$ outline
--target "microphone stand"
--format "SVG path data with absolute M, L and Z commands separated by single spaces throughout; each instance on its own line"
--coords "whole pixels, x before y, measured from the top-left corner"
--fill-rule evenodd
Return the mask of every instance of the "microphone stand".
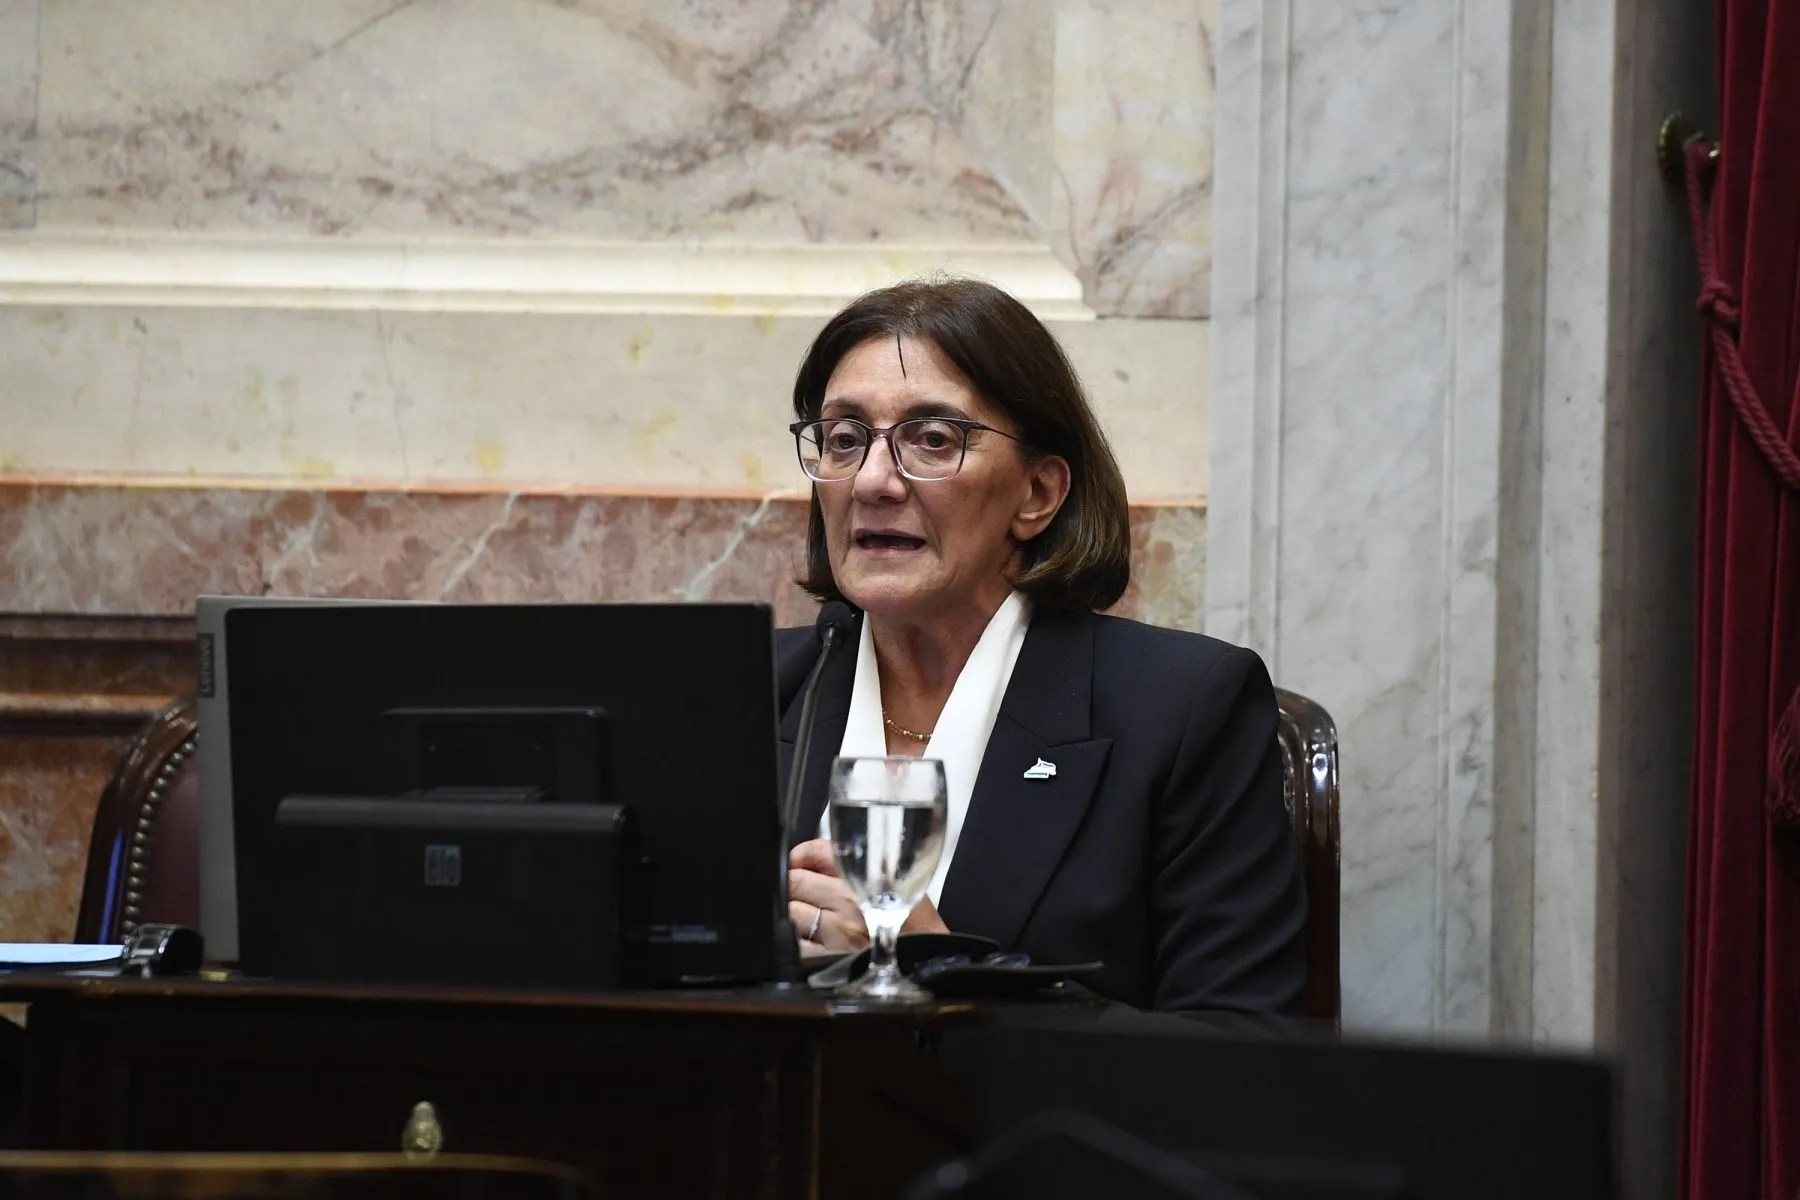
M 788 841 L 792 834 L 803 789 L 813 731 L 817 684 L 841 633 L 839 623 L 832 621 L 824 625 L 821 634 L 823 645 L 804 686 L 797 734 L 783 804 L 782 836 L 779 840 L 778 881 L 785 881 L 789 866 Z M 789 914 L 785 883 L 778 887 L 775 921 L 775 988 L 786 991 L 801 987 L 805 983 L 800 960 L 798 932 Z

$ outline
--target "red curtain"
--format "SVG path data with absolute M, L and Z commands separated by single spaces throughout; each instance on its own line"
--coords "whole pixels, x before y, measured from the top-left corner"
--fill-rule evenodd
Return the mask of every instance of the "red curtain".
M 1717 164 L 1690 152 L 1689 170 L 1711 177 L 1711 201 L 1702 236 L 1703 311 L 1708 324 L 1701 424 L 1697 741 L 1688 869 L 1683 1194 L 1693 1200 L 1739 1200 L 1800 1195 L 1800 698 L 1800 493 L 1781 474 L 1794 471 L 1793 447 L 1800 443 L 1800 81 L 1800 0 L 1718 0 L 1720 131 Z M 1743 366 L 1738 377 L 1769 417 L 1760 432 L 1731 390 L 1733 343 Z

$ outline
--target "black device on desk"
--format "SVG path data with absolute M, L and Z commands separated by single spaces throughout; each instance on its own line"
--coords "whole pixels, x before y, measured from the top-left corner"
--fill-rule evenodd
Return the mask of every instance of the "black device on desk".
M 774 970 L 774 911 L 781 909 L 772 618 L 763 605 L 368 606 L 243 608 L 228 613 L 231 763 L 241 964 L 247 974 L 299 978 L 599 987 L 767 980 Z
M 942 1056 L 977 1098 L 984 1149 L 919 1179 L 908 1200 L 1076 1195 L 1118 1198 L 1189 1196 L 1269 1200 L 1608 1200 L 1616 1194 L 1612 1154 L 1612 1073 L 1605 1063 L 1590 1057 L 1480 1047 L 1339 1041 L 1298 1027 L 1252 1035 L 1230 1018 L 1111 1011 L 1082 1028 L 1054 1025 L 947 1032 Z

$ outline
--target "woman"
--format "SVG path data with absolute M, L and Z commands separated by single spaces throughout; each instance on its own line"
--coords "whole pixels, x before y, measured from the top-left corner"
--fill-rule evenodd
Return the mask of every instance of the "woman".
M 793 393 L 802 469 L 814 480 L 805 587 L 823 600 L 842 599 L 861 612 L 855 653 L 835 653 L 821 678 L 799 829 L 819 827 L 833 755 L 923 755 L 944 761 L 949 795 L 946 841 L 937 876 L 905 929 L 978 933 L 1042 962 L 1104 961 L 1092 984 L 1107 997 L 1142 1009 L 1298 1013 L 1304 1008 L 1303 889 L 1282 799 L 1273 687 L 1257 655 L 1212 639 L 1096 614 L 1119 599 L 1129 579 L 1129 534 L 1123 481 L 1073 370 L 1050 332 L 1014 298 L 984 282 L 908 282 L 860 297 L 824 326 L 802 364 Z M 809 950 L 855 949 L 868 941 L 858 906 L 836 874 L 828 841 L 814 838 L 792 849 L 789 913 Z M 813 630 L 779 635 L 785 762 L 791 762 L 803 678 L 819 651 Z

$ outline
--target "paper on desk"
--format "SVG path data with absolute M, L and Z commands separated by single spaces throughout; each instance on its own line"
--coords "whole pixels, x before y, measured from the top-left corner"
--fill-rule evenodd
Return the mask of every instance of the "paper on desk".
M 0 968 L 23 966 L 62 965 L 99 963 L 117 960 L 123 955 L 123 946 L 114 944 L 0 943 Z

